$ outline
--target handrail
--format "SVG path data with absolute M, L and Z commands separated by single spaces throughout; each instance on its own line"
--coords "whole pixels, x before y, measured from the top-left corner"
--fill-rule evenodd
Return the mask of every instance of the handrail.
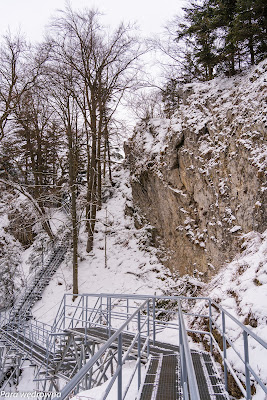
M 121 334 L 127 326 L 144 307 L 148 302 L 149 300 L 144 301 L 138 308 L 126 321 L 110 338 L 98 351 L 77 373 L 67 384 L 63 389 L 59 398 L 61 400 L 65 399 L 84 377 L 88 371 L 92 368 L 96 361 L 100 358 L 116 339 L 118 339 Z
M 181 300 L 178 300 L 179 329 L 180 346 L 181 368 L 181 373 L 183 384 L 183 388 L 184 398 L 186 399 L 200 400 L 200 396 L 197 383 L 195 372 L 189 346 L 186 328 L 185 326 L 181 304 Z
M 211 299 L 210 298 L 211 304 L 212 304 L 223 313 L 226 315 L 236 323 L 240 328 L 247 333 L 257 341 L 265 348 L 267 349 L 267 343 L 257 335 L 250 329 L 248 328 L 243 324 L 239 321 L 232 315 L 226 310 Z
M 210 319 L 211 329 L 212 329 L 212 323 L 221 335 L 223 340 L 223 348 L 222 351 L 218 343 L 215 339 L 213 334 L 211 330 L 210 333 L 211 340 L 213 340 L 220 355 L 223 361 L 224 367 L 224 382 L 226 391 L 228 391 L 228 381 L 227 374 L 229 370 L 239 388 L 246 399 L 249 400 L 251 399 L 251 392 L 250 373 L 266 395 L 267 393 L 267 388 L 264 384 L 262 380 L 255 372 L 249 362 L 249 353 L 248 336 L 250 336 L 256 341 L 264 348 L 267 349 L 267 343 L 263 340 L 250 329 L 240 322 L 226 310 L 222 307 L 218 305 L 211 299 L 210 302 L 218 311 L 222 318 L 222 329 L 210 314 Z M 226 320 L 225 315 L 237 324 L 242 330 L 243 338 L 243 342 L 244 358 L 242 356 L 226 333 Z M 227 356 L 227 344 L 230 346 L 241 361 L 244 366 L 245 381 L 245 388 L 243 387 L 243 383 L 237 375 Z
M 125 327 L 128 331 L 130 321 L 134 327 L 132 320 L 144 305 L 152 301 L 154 305 L 147 312 L 140 315 L 140 322 L 149 319 L 151 323 L 150 331 L 154 343 L 159 327 L 169 327 L 178 328 L 178 321 L 160 321 L 157 317 L 157 312 L 166 311 L 156 302 L 161 299 L 176 300 L 178 307 L 181 363 L 182 373 L 182 380 L 185 399 L 190 397 L 197 400 L 199 395 L 190 351 L 187 336 L 187 332 L 194 332 L 203 335 L 209 335 L 212 354 L 212 342 L 217 348 L 222 358 L 224 367 L 225 388 L 228 392 L 227 381 L 227 369 L 232 375 L 247 400 L 251 397 L 250 390 L 251 380 L 259 385 L 266 394 L 267 389 L 259 374 L 255 373 L 254 362 L 250 363 L 248 340 L 249 336 L 260 344 L 263 349 L 267 349 L 267 343 L 246 326 L 240 322 L 226 310 L 208 297 L 163 296 L 149 295 L 114 294 L 108 294 L 81 294 L 77 296 L 76 304 L 72 302 L 72 294 L 65 294 L 52 327 L 34 322 L 27 321 L 23 318 L 6 325 L 8 321 L 8 313 L 1 313 L 0 317 L 1 333 L 10 329 L 13 336 L 20 340 L 19 334 L 29 339 L 33 342 L 45 344 L 47 355 L 43 365 L 47 366 L 51 361 L 50 355 L 56 355 L 56 335 L 63 335 L 65 325 L 76 325 L 78 321 L 85 329 L 85 335 L 89 326 L 101 326 L 106 328 L 110 336 L 114 331 L 115 326 L 119 328 L 99 351 L 90 361 L 88 369 L 92 368 L 93 360 L 97 360 L 97 354 L 102 355 L 112 341 L 119 337 Z M 191 317 L 200 317 L 209 320 L 209 330 L 205 331 L 194 329 L 186 329 L 183 315 Z M 228 332 L 228 318 L 236 324 L 243 333 L 243 352 L 233 344 Z M 181 305 L 185 302 L 189 303 L 198 300 L 203 301 L 203 306 L 208 300 L 209 312 L 203 307 L 196 313 L 184 312 Z M 228 343 L 242 362 L 242 371 L 245 379 L 238 377 L 231 360 L 228 355 Z M 219 346 L 212 332 L 216 327 L 223 339 L 223 348 Z M 103 315 L 105 321 L 92 321 L 92 316 Z M 88 306 L 89 298 L 97 297 L 95 305 Z M 71 316 L 68 316 L 67 307 L 71 307 Z M 142 333 L 149 337 L 149 326 L 148 334 L 143 329 Z M 115 323 L 111 330 L 111 318 Z M 138 332 L 135 336 L 136 341 L 138 337 Z M 122 302 L 115 300 L 122 298 Z M 130 299 L 134 300 L 131 306 Z M 138 307 L 142 300 L 142 305 Z M 72 379 L 63 390 L 68 386 Z M 78 379 L 76 374 L 74 378 Z M 242 340 L 241 336 L 238 340 Z
M 102 297 L 123 298 L 129 298 L 145 299 L 166 299 L 175 300 L 177 301 L 178 299 L 185 300 L 210 300 L 210 297 L 201 296 L 197 297 L 178 296 L 174 295 L 170 296 L 162 295 L 150 295 L 140 294 L 118 293 L 89 293 L 83 294 L 82 293 L 75 295 L 78 297 L 82 296 L 95 297 Z M 73 298 L 72 297 L 74 296 L 70 293 L 65 293 L 64 296 Z M 216 304 L 215 301 L 214 304 Z

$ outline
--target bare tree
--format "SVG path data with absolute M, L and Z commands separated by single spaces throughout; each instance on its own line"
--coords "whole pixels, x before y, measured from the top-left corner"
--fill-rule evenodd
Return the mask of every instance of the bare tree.
M 87 252 L 92 251 L 97 211 L 102 205 L 102 181 L 108 165 L 110 182 L 112 181 L 111 168 L 111 156 L 112 136 L 116 112 L 125 93 L 137 87 L 137 77 L 140 71 L 138 60 L 145 51 L 133 33 L 133 28 L 129 25 L 120 24 L 114 31 L 100 24 L 100 14 L 95 10 L 85 10 L 81 12 L 75 12 L 68 6 L 52 23 L 50 34 L 41 48 L 31 57 L 23 40 L 18 37 L 13 39 L 9 36 L 5 37 L 5 42 L 0 50 L 1 65 L 0 76 L 1 81 L 0 96 L 0 140 L 6 133 L 8 126 L 14 130 L 9 133 L 22 143 L 21 150 L 17 147 L 25 163 L 19 160 L 24 181 L 24 188 L 32 186 L 29 195 L 35 199 L 38 211 L 45 215 L 44 198 L 48 182 L 46 177 L 47 157 L 45 143 L 49 130 L 53 130 L 53 126 L 61 126 L 64 139 L 63 155 L 67 156 L 69 193 L 71 198 L 71 214 L 73 253 L 73 292 L 75 296 L 78 292 L 78 242 L 79 220 L 78 204 L 79 192 L 79 174 L 83 169 L 86 173 L 86 225 L 88 234 L 87 245 Z M 46 227 L 48 233 L 52 238 L 52 230 L 49 234 L 49 225 L 48 220 Z M 13 184 L 21 183 L 19 179 L 13 179 Z M 55 173 L 55 164 L 53 160 L 53 170 Z
M 14 109 L 16 105 L 18 97 L 17 96 L 18 71 L 20 67 L 21 59 L 24 48 L 24 44 L 21 38 L 19 37 L 12 38 L 10 34 L 4 37 L 4 40 L 0 49 L 0 139 L 2 139 L 4 135 L 4 130 L 10 115 Z
M 12 36 L 9 32 L 8 34 L 4 36 L 1 44 L 0 45 L 0 141 L 4 136 L 5 130 L 20 100 L 22 95 L 33 87 L 43 65 L 47 58 L 47 53 L 46 48 L 39 52 L 35 52 L 27 46 L 25 41 L 21 35 Z M 33 54 L 39 55 L 34 58 Z
M 75 85 L 74 80 L 73 69 L 65 64 L 61 54 L 57 52 L 58 48 L 53 43 L 50 62 L 47 68 L 47 76 L 49 80 L 49 89 L 48 94 L 51 105 L 58 116 L 63 128 L 63 132 L 65 136 L 65 144 L 67 152 L 68 162 L 68 179 L 71 202 L 70 210 L 71 216 L 72 239 L 73 253 L 73 294 L 75 299 L 78 292 L 78 243 L 79 221 L 77 209 L 77 198 L 78 192 L 77 183 L 79 160 L 79 137 L 83 132 L 80 121 L 81 121 L 79 108 L 73 95 L 74 89 L 73 85 Z
M 162 118 L 165 116 L 164 113 L 162 101 L 162 92 L 158 89 L 152 89 L 148 91 L 140 91 L 128 97 L 128 104 L 135 118 L 137 117 L 140 120 L 147 121 L 152 118 Z
M 121 24 L 114 32 L 110 32 L 99 23 L 99 13 L 95 10 L 86 10 L 82 13 L 73 12 L 69 7 L 61 16 L 54 21 L 53 26 L 57 33 L 56 46 L 57 52 L 64 59 L 64 63 L 75 72 L 72 88 L 77 103 L 83 115 L 87 146 L 87 203 L 86 210 L 88 237 L 87 246 L 88 253 L 92 250 L 97 208 L 101 207 L 102 170 L 106 161 L 105 157 L 110 157 L 109 144 L 109 128 L 114 114 L 125 92 L 136 84 L 137 69 L 137 61 L 143 51 L 138 40 L 132 34 L 132 27 Z
M 48 220 L 46 215 L 44 211 L 40 206 L 34 197 L 26 190 L 24 186 L 18 183 L 13 182 L 11 179 L 4 179 L 0 178 L 0 182 L 7 186 L 11 187 L 17 191 L 23 194 L 30 202 L 32 204 L 35 211 L 38 219 L 41 223 L 45 231 L 51 239 L 55 239 L 52 231 Z
M 41 219 L 43 228 L 52 240 L 54 237 L 46 212 L 43 199 L 42 200 L 44 169 L 43 134 L 49 119 L 49 114 L 39 111 L 46 106 L 41 105 L 43 99 L 40 99 L 37 83 L 47 56 L 47 52 L 32 49 L 31 54 L 23 39 L 19 36 L 13 37 L 10 35 L 6 35 L 0 50 L 0 129 L 1 149 L 11 147 L 16 150 L 11 155 L 12 159 L 5 157 L 1 153 L 1 169 L 5 176 L 8 185 L 12 186 L 28 197 L 32 202 Z M 28 172 L 34 175 L 34 183 L 28 181 Z M 16 168 L 9 168 L 9 162 L 13 163 Z M 25 141 L 21 141 L 23 134 Z
M 117 29 L 112 32 L 100 24 L 100 16 L 97 10 L 85 10 L 81 13 L 72 11 L 70 6 L 53 20 L 46 47 L 50 49 L 50 60 L 48 64 L 49 90 L 48 96 L 63 125 L 66 139 L 66 146 L 68 154 L 69 171 L 68 175 L 71 200 L 71 208 L 73 251 L 73 291 L 74 295 L 78 293 L 78 234 L 79 220 L 77 210 L 78 180 L 79 168 L 85 168 L 87 180 L 86 185 L 86 226 L 88 234 L 87 245 L 87 252 L 92 251 L 96 218 L 96 211 L 102 206 L 102 181 L 106 166 L 110 164 L 111 127 L 113 123 L 115 113 L 125 93 L 136 85 L 136 79 L 140 70 L 137 64 L 139 57 L 144 53 L 138 40 L 133 34 L 131 26 L 120 25 Z M 111 181 L 111 169 L 109 169 Z

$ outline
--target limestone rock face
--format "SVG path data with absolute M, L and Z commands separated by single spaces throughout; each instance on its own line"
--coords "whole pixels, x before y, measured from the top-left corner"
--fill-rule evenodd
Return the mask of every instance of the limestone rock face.
M 134 206 L 139 210 L 156 229 L 158 242 L 162 240 L 170 255 L 166 263 L 173 270 L 178 270 L 180 274 L 200 272 L 207 278 L 216 272 L 225 262 L 230 261 L 242 247 L 242 235 L 250 231 L 264 232 L 267 224 L 266 211 L 266 174 L 267 154 L 266 143 L 267 121 L 267 87 L 267 60 L 243 75 L 233 78 L 219 78 L 209 82 L 186 85 L 184 101 L 172 119 L 155 119 L 141 123 L 136 127 L 134 135 L 125 145 L 125 153 L 130 166 Z

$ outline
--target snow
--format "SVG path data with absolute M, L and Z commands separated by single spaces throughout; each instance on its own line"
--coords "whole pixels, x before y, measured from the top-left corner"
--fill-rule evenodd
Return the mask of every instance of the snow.
M 174 188 L 169 185 L 168 184 L 168 188 L 174 192 L 184 197 L 188 197 L 186 196 L 188 195 L 181 190 Z
M 94 249 L 92 255 L 87 255 L 85 251 L 85 233 L 82 234 L 80 244 L 80 259 L 79 272 L 81 293 L 121 293 L 160 294 L 174 283 L 169 276 L 164 282 L 160 279 L 166 272 L 164 268 L 159 262 L 153 249 L 140 248 L 140 241 L 144 240 L 146 233 L 145 229 L 137 230 L 134 226 L 132 219 L 124 213 L 125 203 L 131 201 L 127 172 L 118 169 L 115 178 L 118 186 L 112 196 L 98 213 Z M 218 274 L 209 284 L 205 285 L 202 294 L 211 297 L 244 324 L 249 315 L 257 320 L 257 326 L 251 329 L 265 341 L 267 334 L 267 317 L 266 313 L 267 295 L 267 233 L 252 232 L 243 236 L 243 252 L 239 255 Z M 45 291 L 42 300 L 37 303 L 33 310 L 34 317 L 48 323 L 52 323 L 59 304 L 65 291 L 71 293 L 71 262 L 60 268 Z M 267 381 L 267 368 L 262 361 L 264 359 L 262 347 L 254 344 L 250 356 L 251 365 L 266 383 Z M 237 349 L 243 354 L 243 342 L 242 332 L 227 318 L 227 333 Z M 167 329 L 160 333 L 158 338 L 171 343 L 177 343 L 177 336 L 173 330 Z M 243 373 L 243 366 L 233 351 L 229 350 L 227 354 L 237 370 Z M 79 396 L 90 396 L 89 398 L 97 399 L 105 388 L 101 386 Z M 104 249 L 104 238 L 105 230 L 107 235 L 107 268 L 105 268 Z M 190 341 L 194 349 L 200 347 Z M 252 399 L 260 399 L 260 395 L 256 394 Z M 192 312 L 197 312 L 199 306 L 195 306 Z M 236 226 L 233 232 L 238 231 L 240 227 Z M 230 208 L 228 215 L 233 215 Z
M 125 205 L 131 203 L 131 190 L 129 184 L 129 173 L 120 167 L 114 174 L 114 179 L 116 186 L 111 196 L 103 206 L 102 210 L 98 211 L 93 250 L 90 254 L 86 254 L 86 233 L 83 226 L 81 227 L 79 243 L 79 293 L 116 293 L 161 294 L 175 283 L 168 275 L 166 268 L 160 263 L 156 255 L 156 250 L 147 244 L 148 226 L 141 229 L 135 229 L 133 219 L 125 214 Z M 42 298 L 33 308 L 33 314 L 35 318 L 49 324 L 53 323 L 59 305 L 65 292 L 72 293 L 72 273 L 71 254 L 68 254 L 66 263 L 61 265 L 43 294 Z M 105 235 L 106 237 L 106 249 L 107 259 L 105 268 Z M 57 220 L 62 220 L 61 216 L 57 214 Z
M 236 231 L 242 230 L 242 227 L 237 225 L 236 225 L 230 229 L 230 232 L 233 233 L 238 232 Z
M 97 400 L 101 399 L 107 387 L 110 382 L 110 379 L 103 384 L 90 390 L 84 391 L 79 393 L 79 394 L 72 398 L 72 400 Z M 124 366 L 122 370 L 122 392 L 124 393 L 127 385 L 134 371 L 136 361 L 127 361 Z M 137 383 L 137 372 L 134 377 L 130 387 L 125 398 L 127 400 L 131 400 L 135 399 L 138 392 Z M 108 400 L 117 400 L 117 381 L 115 381 L 108 396 Z M 141 370 L 141 374 L 144 375 L 145 366 L 142 365 Z
M 133 218 L 125 214 L 125 207 L 132 204 L 129 172 L 120 166 L 113 170 L 115 187 L 106 187 L 107 197 L 102 210 L 98 210 L 93 252 L 86 254 L 86 234 L 83 223 L 81 223 L 79 241 L 79 293 L 100 293 L 159 294 L 172 293 L 179 285 L 157 258 L 157 251 L 149 244 L 149 224 L 138 230 L 134 225 Z M 240 85 L 242 76 L 231 78 L 220 78 L 207 83 L 194 84 L 194 90 L 191 96 L 191 112 L 183 104 L 177 115 L 170 120 L 156 118 L 146 126 L 139 126 L 135 139 L 143 143 L 144 159 L 140 160 L 140 167 L 153 156 L 157 161 L 163 162 L 161 156 L 168 144 L 168 138 L 175 134 L 180 140 L 183 118 L 195 133 L 199 131 L 211 120 L 203 118 L 203 113 L 208 114 L 209 105 L 206 96 L 213 97 L 214 101 L 213 107 L 220 107 L 222 114 L 214 123 L 211 139 L 203 140 L 200 146 L 200 156 L 204 158 L 211 153 L 211 158 L 206 160 L 205 169 L 199 169 L 201 173 L 209 175 L 209 168 L 218 163 L 220 152 L 225 152 L 227 137 L 241 127 L 237 143 L 250 151 L 250 161 L 256 165 L 259 171 L 264 171 L 266 167 L 266 144 L 252 148 L 253 137 L 262 127 L 255 131 L 252 126 L 249 136 L 245 128 L 243 118 L 236 118 L 230 128 L 231 120 L 239 108 L 241 100 L 254 120 L 266 121 L 266 103 L 259 107 L 255 99 L 261 89 L 265 91 L 266 61 L 251 70 L 245 80 L 245 84 Z M 253 231 L 244 235 L 239 225 L 235 225 L 230 228 L 231 233 L 238 232 L 243 239 L 243 251 L 230 263 L 225 266 L 207 285 L 196 281 L 195 286 L 202 289 L 201 294 L 212 298 L 239 320 L 252 329 L 254 333 L 265 341 L 267 337 L 267 231 L 261 233 Z M 33 307 L 33 315 L 36 319 L 52 325 L 64 293 L 72 293 L 72 266 L 71 251 L 66 258 L 44 291 L 42 299 Z M 21 263 L 20 274 L 25 285 L 33 276 L 31 261 L 34 254 L 36 264 L 40 258 L 38 247 L 43 239 L 39 234 L 34 245 L 23 251 L 16 242 Z M 250 337 L 250 363 L 267 385 L 267 373 L 266 352 Z M 188 211 L 180 208 L 185 217 L 184 224 L 176 228 L 181 230 L 186 230 L 194 242 L 205 248 L 204 234 L 191 228 L 194 220 L 187 216 Z M 52 210 L 50 218 L 53 232 L 58 234 L 71 223 L 68 218 L 62 211 Z M 242 331 L 227 317 L 227 333 L 237 349 L 243 354 L 243 342 Z M 30 365 L 24 364 L 22 379 L 16 389 L 20 391 L 35 389 L 32 381 L 34 372 Z M 74 400 L 98 399 L 108 383 L 102 386 L 80 394 Z M 177 345 L 177 334 L 172 330 L 167 328 L 156 338 Z M 227 349 L 227 353 L 236 370 L 242 375 L 243 367 L 236 355 L 231 349 Z M 0 213 L 0 235 L 8 237 L 4 229 L 9 223 L 7 214 Z M 233 211 L 229 206 L 225 211 L 224 220 L 232 224 L 236 219 Z M 227 179 L 221 179 L 219 186 L 221 194 L 227 193 Z M 169 185 L 169 189 L 180 196 L 185 196 L 184 192 Z M 197 304 L 192 309 L 193 314 L 203 310 L 203 305 Z M 229 120 L 222 132 L 220 118 Z M 125 381 L 132 368 L 129 362 L 125 371 Z M 180 279 L 181 292 L 189 278 Z M 259 392 L 253 396 L 253 400 L 265 399 Z M 215 218 L 209 225 L 223 224 Z M 255 199 L 255 207 L 261 207 L 261 202 Z M 116 384 L 110 396 L 116 397 Z M 195 348 L 200 347 L 190 339 L 191 346 Z M 232 97 L 237 102 L 233 105 L 228 99 Z M 230 156 L 235 157 L 237 152 L 231 151 Z M 134 398 L 132 391 L 129 398 Z M 211 270 L 215 268 L 210 264 Z M 216 321 L 221 326 L 221 321 Z
M 132 217 L 125 215 L 125 204 L 131 205 L 131 192 L 128 172 L 119 166 L 114 172 L 115 189 L 110 189 L 111 195 L 97 214 L 96 232 L 93 251 L 90 255 L 85 252 L 86 240 L 86 233 L 81 229 L 79 248 L 79 287 L 81 293 L 120 293 L 161 294 L 171 290 L 177 284 L 158 260 L 155 250 L 147 244 L 148 227 L 136 230 Z M 248 316 L 253 317 L 257 322 L 257 326 L 251 329 L 260 337 L 265 340 L 267 336 L 266 315 L 267 293 L 267 233 L 251 232 L 243 236 L 243 252 L 227 265 L 222 270 L 209 284 L 202 284 L 196 279 L 196 285 L 202 288 L 202 295 L 211 297 L 244 324 Z M 72 278 L 71 259 L 69 254 L 45 290 L 42 298 L 33 308 L 34 318 L 52 324 L 64 293 L 71 293 L 72 287 Z M 267 382 L 267 366 L 262 362 L 264 358 L 262 348 L 250 340 L 253 349 L 250 353 L 250 361 L 252 366 L 265 382 Z M 242 332 L 227 318 L 227 333 L 241 354 L 243 353 Z M 32 379 L 34 372 L 31 368 L 26 366 L 23 370 L 22 380 L 16 390 L 21 391 L 35 389 Z M 86 398 L 99 399 L 108 382 L 103 385 L 76 396 L 75 400 L 81 400 Z M 177 334 L 174 330 L 167 328 L 157 335 L 157 339 L 177 345 Z M 29 265 L 27 261 L 34 247 L 32 246 L 23 253 L 22 257 L 25 275 L 29 274 Z M 64 213 L 56 212 L 53 216 L 55 221 L 60 221 L 55 229 L 61 229 L 62 222 L 65 226 L 68 222 Z M 233 351 L 229 349 L 227 353 L 237 370 L 242 373 L 242 365 Z M 110 395 L 110 399 L 116 398 L 116 383 Z M 107 243 L 107 265 L 105 268 L 105 234 Z M 199 345 L 190 340 L 191 348 L 199 349 Z M 127 377 L 130 373 L 131 367 L 129 364 L 124 370 Z M 191 312 L 198 312 L 200 306 L 196 305 Z M 259 400 L 261 395 L 257 393 L 252 400 Z M 134 394 L 130 392 L 128 399 L 133 398 Z
M 267 297 L 267 230 L 262 234 L 255 232 L 251 232 L 243 236 L 243 252 L 237 256 L 234 260 L 223 268 L 205 287 L 202 294 L 210 297 L 241 322 L 248 326 L 258 337 L 266 341 L 267 335 L 267 315 L 266 311 Z M 267 364 L 265 360 L 267 356 L 267 350 L 260 345 L 251 337 L 249 337 L 249 349 L 250 364 L 266 385 L 267 383 Z M 234 343 L 235 347 L 243 354 L 243 336 L 242 331 L 228 316 L 226 320 L 227 334 Z M 244 367 L 233 350 L 227 348 L 227 354 L 234 368 L 240 373 L 244 373 Z M 203 309 L 197 304 L 192 312 L 198 312 Z M 259 390 L 253 398 L 258 400 L 262 398 Z M 221 321 L 219 317 L 216 322 L 221 327 Z

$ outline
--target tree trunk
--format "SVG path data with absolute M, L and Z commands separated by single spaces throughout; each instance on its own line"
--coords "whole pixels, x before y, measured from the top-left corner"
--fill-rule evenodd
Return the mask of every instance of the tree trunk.
M 255 54 L 253 44 L 253 39 L 252 34 L 249 38 L 249 49 L 251 60 L 251 65 L 254 65 L 255 63 Z
M 108 137 L 108 131 L 106 135 L 106 139 L 107 145 L 108 161 L 109 175 L 110 182 L 113 187 L 114 185 L 112 178 L 111 164 L 111 160 L 110 147 Z
M 86 203 L 86 231 L 88 231 L 89 227 L 90 207 L 91 196 L 90 183 L 90 176 L 91 164 L 90 147 L 89 138 L 89 134 L 87 126 L 87 122 L 86 120 L 85 127 L 86 131 L 87 147 L 87 172 L 86 170 L 87 184 Z
M 93 248 L 93 241 L 95 224 L 96 212 L 96 179 L 97 169 L 96 160 L 97 144 L 96 111 L 96 102 L 92 102 L 91 117 L 92 142 L 91 164 L 90 167 L 90 177 L 89 181 L 88 194 L 91 196 L 87 199 L 89 210 L 89 215 L 87 215 L 87 227 L 88 233 L 87 246 L 86 251 L 89 253 Z
M 92 202 L 90 211 L 90 217 L 88 233 L 87 246 L 86 250 L 88 253 L 93 250 L 94 234 L 96 219 L 97 201 L 96 190 L 96 186 L 94 183 L 94 186 L 92 196 Z
M 253 39 L 253 35 L 251 32 L 249 36 L 249 41 L 248 45 L 251 59 L 251 65 L 254 65 L 255 63 L 255 55 Z M 252 31 L 253 28 L 251 18 L 249 18 L 249 26 Z
M 97 209 L 100 210 L 102 205 L 102 177 L 101 158 L 101 134 L 102 133 L 98 132 L 97 149 Z
M 74 301 L 77 296 L 78 292 L 78 230 L 77 223 L 76 202 L 76 190 L 75 185 L 72 185 L 71 194 L 71 203 L 72 225 L 72 230 L 73 252 L 73 299 Z
M 68 139 L 69 161 L 69 180 L 71 196 L 71 209 L 72 231 L 73 257 L 73 301 L 77 297 L 78 291 L 78 231 L 76 201 L 77 200 L 76 181 L 77 175 L 75 159 L 76 158 L 74 145 L 73 144 L 73 133 L 70 125 L 67 133 Z

